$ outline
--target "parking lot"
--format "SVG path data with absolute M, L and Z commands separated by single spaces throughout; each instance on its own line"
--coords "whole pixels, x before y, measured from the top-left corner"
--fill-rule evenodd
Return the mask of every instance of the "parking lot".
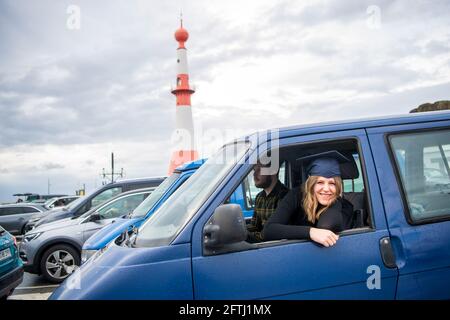
M 27 273 L 24 273 L 23 281 L 20 286 L 16 288 L 13 294 L 7 299 L 12 300 L 46 300 L 50 295 L 58 286 L 50 283 L 46 282 L 44 278 L 40 276 Z
M 15 289 L 13 294 L 7 299 L 12 300 L 46 300 L 50 295 L 50 294 L 59 286 L 48 282 L 41 276 L 32 274 L 25 272 L 22 283 Z M 20 240 L 20 236 L 16 239 Z

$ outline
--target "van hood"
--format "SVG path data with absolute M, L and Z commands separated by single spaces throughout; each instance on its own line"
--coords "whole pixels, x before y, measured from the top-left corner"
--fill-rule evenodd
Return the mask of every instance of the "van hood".
M 138 248 L 120 247 L 113 244 L 102 253 L 95 255 L 72 274 L 52 293 L 48 300 L 143 300 L 150 299 L 167 300 L 171 299 L 184 300 L 193 300 L 191 265 L 191 248 L 190 243 L 153 248 Z

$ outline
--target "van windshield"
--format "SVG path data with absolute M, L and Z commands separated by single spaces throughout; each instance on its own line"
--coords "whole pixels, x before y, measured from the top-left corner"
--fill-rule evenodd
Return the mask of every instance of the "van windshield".
M 250 142 L 236 142 L 238 143 L 229 144 L 220 149 L 221 150 L 208 160 L 164 203 L 147 221 L 140 229 L 136 238 L 135 247 L 153 247 L 169 245 L 182 229 L 190 220 L 207 199 L 217 186 L 245 154 L 250 146 Z
M 176 182 L 180 175 L 180 173 L 174 173 L 169 177 L 164 180 L 164 182 L 159 185 L 132 213 L 131 218 L 137 218 L 144 217 L 154 206 L 170 187 Z

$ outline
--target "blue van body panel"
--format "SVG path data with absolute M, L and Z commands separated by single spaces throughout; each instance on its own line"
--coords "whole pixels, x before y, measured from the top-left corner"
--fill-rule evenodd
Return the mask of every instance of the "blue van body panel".
M 295 144 L 355 139 L 359 147 L 361 163 L 363 170 L 367 198 L 367 208 L 373 228 L 367 227 L 344 232 L 335 246 L 326 249 L 311 241 L 289 241 L 283 240 L 261 243 L 249 250 L 213 255 L 203 255 L 203 228 L 218 206 L 228 198 L 245 200 L 244 195 L 233 195 L 233 191 L 239 192 L 242 179 L 251 171 L 252 165 L 247 162 L 236 164 L 217 186 L 170 245 L 156 248 L 136 248 L 120 247 L 113 243 L 106 251 L 95 256 L 72 275 L 52 294 L 51 299 L 178 299 L 182 300 L 199 299 L 450 299 L 450 220 L 418 225 L 410 224 L 407 219 L 400 184 L 396 177 L 395 171 L 386 141 L 386 133 L 435 128 L 450 127 L 450 111 L 433 113 L 315 125 L 300 126 L 281 129 L 279 135 L 279 143 L 281 147 Z M 381 255 L 380 242 L 389 238 L 395 255 L 395 267 L 387 267 Z M 262 140 L 259 146 L 253 146 L 245 156 L 255 158 L 267 149 Z M 81 280 L 81 289 L 71 289 L 70 283 L 77 275 Z
M 317 244 L 307 241 L 286 244 L 258 249 L 207 257 L 193 257 L 193 270 L 195 299 L 271 299 L 275 298 L 290 299 L 296 299 L 303 298 L 308 291 L 313 291 L 327 299 L 338 299 L 350 283 L 352 292 L 347 293 L 360 299 L 394 299 L 397 271 L 393 269 L 381 268 L 381 290 L 369 290 L 367 286 L 368 275 L 367 270 L 371 265 L 383 266 L 378 250 L 367 250 L 371 247 L 379 249 L 372 244 L 378 244 L 379 239 L 385 236 L 387 232 L 369 232 L 342 237 L 336 246 L 326 250 Z
M 450 299 L 450 291 L 448 285 L 450 281 L 450 221 L 443 221 L 429 224 L 413 225 L 408 222 L 406 210 L 401 195 L 401 186 L 397 180 L 393 166 L 381 165 L 391 162 L 388 151 L 387 140 L 388 133 L 397 133 L 446 127 L 450 129 L 450 121 L 433 121 L 428 123 L 399 125 L 381 128 L 372 128 L 367 130 L 371 144 L 375 161 L 379 164 L 377 170 L 379 177 L 379 181 L 386 209 L 386 214 L 399 272 L 397 299 Z
M 91 259 L 71 276 L 65 280 L 61 286 L 56 289 L 52 295 L 53 299 L 57 298 L 66 300 L 79 299 L 106 299 L 110 300 L 121 299 L 160 299 L 169 300 L 174 299 L 189 300 L 193 299 L 190 251 L 190 244 L 151 248 L 130 248 L 113 245 L 96 259 Z M 170 277 L 161 275 L 170 274 Z M 75 282 L 80 279 L 79 283 Z

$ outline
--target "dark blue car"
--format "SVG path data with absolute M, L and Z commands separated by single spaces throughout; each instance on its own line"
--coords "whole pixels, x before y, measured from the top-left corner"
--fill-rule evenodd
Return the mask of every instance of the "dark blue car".
M 139 229 L 137 236 L 125 242 L 112 242 L 104 252 L 96 254 L 53 293 L 51 299 L 360 299 L 450 299 L 450 112 L 446 111 L 382 118 L 289 127 L 271 131 L 265 136 L 261 134 L 244 137 L 224 146 L 204 164 Z M 336 245 L 327 248 L 309 240 L 280 240 L 249 243 L 242 212 L 244 208 L 229 201 L 230 196 L 251 175 L 256 159 L 262 158 L 271 150 L 271 164 L 284 165 L 285 184 L 291 189 L 305 182 L 306 168 L 298 158 L 335 150 L 352 159 L 345 168 L 341 168 L 344 184 L 343 197 L 353 204 L 353 224 L 341 233 Z M 439 179 L 429 179 L 429 171 L 439 172 Z
M 0 299 L 6 299 L 18 285 L 22 282 L 23 278 L 23 265 L 21 260 L 19 257 L 17 246 L 15 238 L 0 226 Z
M 130 179 L 122 180 L 107 184 L 102 186 L 88 195 L 82 197 L 72 202 L 67 206 L 47 211 L 45 214 L 37 215 L 29 221 L 25 227 L 25 231 L 27 232 L 36 227 L 43 224 L 67 218 L 78 217 L 92 208 L 96 207 L 115 196 L 123 192 L 149 187 L 157 187 L 166 178 L 160 177 L 155 178 L 150 178 Z

